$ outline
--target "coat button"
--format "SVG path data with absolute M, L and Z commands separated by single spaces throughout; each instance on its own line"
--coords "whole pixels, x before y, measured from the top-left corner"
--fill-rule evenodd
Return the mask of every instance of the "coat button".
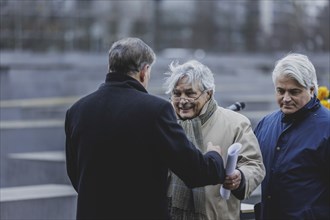
M 271 199 L 271 196 L 269 195 L 268 194 L 267 199 Z
M 276 147 L 276 150 L 280 151 L 278 150 L 282 149 L 280 147 Z

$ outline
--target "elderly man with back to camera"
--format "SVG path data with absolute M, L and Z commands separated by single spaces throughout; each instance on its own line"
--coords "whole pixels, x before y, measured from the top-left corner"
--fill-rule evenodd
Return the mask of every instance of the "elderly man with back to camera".
M 221 197 L 219 192 L 221 185 L 209 186 L 190 189 L 174 174 L 170 172 L 169 179 L 169 185 L 168 192 L 170 213 L 172 219 L 185 219 L 190 220 L 197 219 L 221 220 L 236 219 L 240 219 L 240 200 L 246 199 L 256 188 L 264 178 L 265 172 L 261 154 L 257 140 L 252 130 L 250 121 L 244 116 L 231 110 L 219 107 L 214 97 L 215 87 L 213 74 L 209 68 L 196 60 L 192 60 L 180 65 L 177 63 L 172 62 L 169 67 L 168 77 L 165 83 L 167 93 L 171 94 L 171 101 L 177 115 L 178 121 L 182 126 L 190 139 L 202 152 L 206 151 L 205 145 L 210 141 L 215 144 L 220 146 L 224 157 L 226 159 L 228 147 L 237 142 L 242 144 L 234 174 L 226 177 L 223 187 L 231 191 L 232 195 L 227 200 Z
M 113 43 L 109 51 L 108 73 L 105 78 L 105 82 L 96 90 L 77 101 L 67 110 L 65 122 L 66 142 L 66 160 L 67 172 L 73 187 L 78 192 L 77 203 L 77 219 L 131 219 L 158 219 L 169 219 L 166 193 L 168 169 L 177 174 L 190 187 L 197 187 L 206 185 L 223 183 L 225 178 L 225 171 L 220 153 L 220 147 L 207 144 L 208 152 L 203 154 L 188 140 L 181 126 L 177 123 L 176 116 L 171 104 L 167 101 L 148 93 L 147 88 L 151 75 L 151 70 L 156 58 L 154 51 L 139 38 L 123 38 Z

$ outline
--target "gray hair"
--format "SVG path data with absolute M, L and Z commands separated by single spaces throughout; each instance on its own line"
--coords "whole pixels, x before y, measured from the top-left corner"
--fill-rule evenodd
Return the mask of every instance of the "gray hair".
M 277 61 L 275 67 L 273 71 L 272 78 L 274 85 L 276 81 L 276 79 L 280 76 L 284 76 L 289 77 L 296 80 L 300 85 L 307 89 L 314 87 L 314 91 L 315 95 L 317 95 L 318 89 L 318 85 L 316 73 L 315 69 L 313 65 L 306 55 L 304 55 L 296 53 L 292 53 Z
M 214 91 L 215 87 L 213 74 L 209 68 L 201 63 L 195 60 L 191 60 L 187 62 L 180 65 L 179 64 L 178 62 L 174 62 L 173 60 L 169 66 L 169 71 L 164 74 L 169 75 L 166 79 L 164 86 L 166 88 L 166 92 L 164 93 L 168 94 L 172 92 L 180 79 L 184 78 L 182 77 L 187 77 L 188 81 L 189 84 L 190 82 L 193 86 L 196 85 L 199 87 L 200 91 L 207 90 L 211 90 L 214 95 Z
M 113 43 L 109 51 L 109 64 L 108 68 L 109 72 L 118 72 L 124 74 L 128 74 L 138 72 L 147 64 L 151 65 L 156 61 L 156 56 L 153 50 L 146 44 L 140 39 L 136 38 L 125 38 Z

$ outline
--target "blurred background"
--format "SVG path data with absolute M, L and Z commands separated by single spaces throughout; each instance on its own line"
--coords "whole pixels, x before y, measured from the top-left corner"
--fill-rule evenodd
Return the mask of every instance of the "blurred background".
M 277 108 L 274 96 L 271 74 L 276 61 L 290 52 L 306 53 L 315 66 L 320 86 L 330 86 L 329 11 L 329 0 L 134 0 L 0 0 L 0 154 L 0 219 L 74 219 L 75 214 L 76 196 L 66 175 L 64 151 L 65 144 L 64 123 L 65 111 L 79 98 L 97 89 L 104 80 L 107 72 L 107 53 L 112 43 L 120 38 L 129 36 L 141 38 L 155 50 L 157 56 L 148 90 L 152 94 L 167 99 L 162 85 L 169 63 L 176 60 L 181 63 L 191 59 L 196 59 L 208 66 L 214 74 L 216 85 L 215 98 L 224 108 L 238 101 L 245 102 L 246 106 L 240 113 L 248 117 L 251 121 L 253 129 L 262 117 Z M 260 192 L 258 188 L 251 197 L 243 202 L 252 205 L 260 200 Z M 242 218 L 253 219 L 253 213 Z
M 215 52 L 263 52 L 297 50 L 303 50 L 317 52 L 324 52 L 329 51 L 329 0 L 201 0 L 197 1 L 183 0 L 142 0 L 127 0 L 121 1 L 99 0 L 1 0 L 1 49 L 27 50 L 48 52 L 53 51 L 75 51 L 104 52 L 112 42 L 122 37 L 134 35 L 143 39 L 150 44 L 157 52 L 170 47 L 178 47 L 200 49 Z

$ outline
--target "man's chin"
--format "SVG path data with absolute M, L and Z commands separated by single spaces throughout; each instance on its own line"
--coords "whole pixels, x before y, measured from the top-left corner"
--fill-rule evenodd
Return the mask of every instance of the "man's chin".
M 281 111 L 285 114 L 287 115 L 292 114 L 296 112 L 296 110 L 292 108 L 282 108 Z
M 191 119 L 194 117 L 190 115 L 180 114 L 179 117 L 183 120 Z

